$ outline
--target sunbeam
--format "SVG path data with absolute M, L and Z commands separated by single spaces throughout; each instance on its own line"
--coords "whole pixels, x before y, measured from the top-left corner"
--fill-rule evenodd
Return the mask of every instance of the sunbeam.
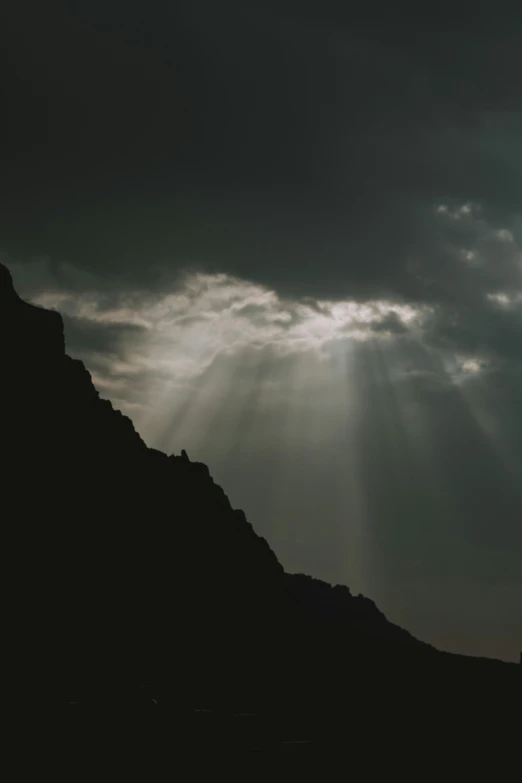
M 485 593 L 481 579 L 493 590 L 513 595 L 517 556 L 514 516 L 522 472 L 518 438 L 492 395 L 492 366 L 486 355 L 476 350 L 455 350 L 451 341 L 460 317 L 453 312 L 441 327 L 439 310 L 431 303 L 412 304 L 385 298 L 336 300 L 282 297 L 269 288 L 225 274 L 190 274 L 174 279 L 159 292 L 120 291 L 98 295 L 92 280 L 88 291 L 79 293 L 50 286 L 31 297 L 38 304 L 57 307 L 64 314 L 66 335 L 89 368 L 100 391 L 127 413 L 148 445 L 173 454 L 185 449 L 192 459 L 207 463 L 216 482 L 226 487 L 233 507 L 244 508 L 256 531 L 265 536 L 288 571 L 310 573 L 331 583 L 350 584 L 352 591 L 373 596 L 390 618 L 436 644 L 452 647 L 451 634 L 459 637 L 462 649 L 489 649 L 487 639 L 459 631 L 448 612 L 445 634 L 438 636 L 437 601 L 460 590 L 462 612 Z M 493 527 L 477 522 L 479 505 L 496 513 L 502 515 L 494 533 L 497 555 L 492 551 Z M 517 307 L 513 299 L 490 298 L 488 306 L 511 316 Z M 486 472 L 491 482 L 474 488 L 478 477 Z M 458 214 L 453 221 L 471 220 L 467 213 Z M 435 326 L 444 339 L 432 340 Z M 505 552 L 501 531 L 511 550 Z

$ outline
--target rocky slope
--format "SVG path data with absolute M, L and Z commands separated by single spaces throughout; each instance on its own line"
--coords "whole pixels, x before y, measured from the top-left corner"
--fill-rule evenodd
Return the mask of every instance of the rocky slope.
M 450 693 L 461 702 L 474 698 L 480 678 L 482 700 L 487 679 L 490 695 L 507 694 L 514 672 L 508 664 L 483 664 L 437 653 L 388 621 L 368 599 L 351 596 L 347 588 L 332 587 L 302 575 L 286 575 L 266 541 L 255 533 L 242 511 L 232 509 L 224 491 L 213 482 L 206 465 L 191 462 L 185 453 L 168 456 L 145 446 L 129 420 L 100 397 L 82 363 L 66 356 L 61 316 L 26 303 L 16 296 L 8 270 L 0 265 L 0 348 L 1 352 L 0 413 L 1 506 L 7 597 L 3 623 L 12 682 L 36 689 L 49 688 L 65 693 L 155 683 L 182 705 L 201 698 L 218 703 L 236 700 L 261 704 L 291 705 L 311 716 L 323 716 L 349 704 L 361 715 L 373 713 L 377 702 L 382 721 L 399 698 L 419 705 L 419 684 L 422 680 L 422 700 L 436 705 Z
M 360 595 L 353 596 L 348 587 L 343 585 L 333 585 L 303 574 L 285 574 L 285 583 L 288 590 L 310 615 L 318 620 L 336 625 L 348 631 L 382 640 L 390 640 L 410 644 L 428 646 L 418 640 L 407 631 L 388 621 L 372 600 Z

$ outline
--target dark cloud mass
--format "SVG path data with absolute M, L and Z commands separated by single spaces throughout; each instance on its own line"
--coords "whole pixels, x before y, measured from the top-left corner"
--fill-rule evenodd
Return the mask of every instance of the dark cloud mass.
M 62 5 L 19 3 L 6 24 L 12 72 L 11 163 L 4 189 L 9 201 L 3 229 L 21 254 L 36 252 L 78 263 L 138 267 L 141 276 L 151 263 L 191 264 L 234 273 L 298 293 L 337 295 L 367 290 L 421 291 L 409 272 L 408 263 L 436 250 L 430 216 L 434 201 L 473 200 L 511 222 L 520 205 L 520 155 L 517 75 L 522 61 L 514 42 L 515 21 L 506 15 L 455 14 L 400 16 L 400 11 L 342 12 L 327 3 L 325 8 L 230 2 L 151 3 L 146 13 L 139 4 L 110 1 Z
M 22 295 L 63 312 L 68 350 L 85 361 L 101 391 L 129 413 L 149 443 L 168 450 L 195 452 L 269 540 L 286 566 L 365 590 L 394 619 L 433 643 L 458 651 L 514 658 L 522 643 L 522 190 L 522 12 L 515 3 L 356 4 L 306 0 L 194 0 L 190 2 L 97 0 L 63 2 L 8 1 L 0 14 L 5 76 L 0 247 Z

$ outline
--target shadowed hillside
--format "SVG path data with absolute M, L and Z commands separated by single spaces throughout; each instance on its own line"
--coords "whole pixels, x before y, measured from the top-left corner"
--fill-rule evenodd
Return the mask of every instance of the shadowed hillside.
M 285 574 L 285 583 L 288 590 L 305 610 L 316 620 L 341 627 L 348 631 L 369 636 L 381 640 L 392 640 L 429 647 L 429 645 L 422 643 L 405 630 L 389 622 L 373 601 L 361 595 L 353 596 L 349 588 L 343 585 L 331 585 L 321 580 L 302 574 Z
M 94 704 L 105 694 L 120 694 L 113 703 L 128 704 L 127 695 L 146 684 L 156 701 L 178 716 L 203 703 L 219 710 L 247 708 L 265 716 L 271 731 L 284 731 L 298 720 L 301 731 L 323 742 L 343 734 L 348 724 L 353 736 L 365 736 L 368 728 L 393 742 L 390 732 L 421 731 L 424 742 L 444 714 L 445 731 L 458 725 L 462 742 L 517 707 L 520 670 L 513 665 L 439 653 L 387 621 L 370 600 L 302 575 L 286 575 L 266 541 L 255 533 L 242 511 L 232 509 L 222 489 L 214 483 L 205 464 L 191 462 L 185 453 L 169 456 L 146 447 L 129 420 L 99 396 L 83 363 L 66 356 L 61 316 L 23 302 L 14 291 L 9 271 L 0 265 L 2 521 L 9 593 L 5 621 L 11 681 L 31 699 L 53 699 Z

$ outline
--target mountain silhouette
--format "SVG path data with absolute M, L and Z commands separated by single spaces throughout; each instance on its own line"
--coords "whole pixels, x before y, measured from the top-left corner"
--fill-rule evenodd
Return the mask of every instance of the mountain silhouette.
M 191 461 L 185 451 L 169 456 L 146 446 L 129 420 L 98 394 L 84 365 L 66 355 L 61 315 L 24 302 L 15 292 L 9 270 L 0 264 L 1 398 L 1 509 L 8 598 L 4 620 L 9 679 L 27 698 L 96 703 L 105 693 L 126 704 L 124 695 L 145 685 L 177 715 L 200 705 L 223 709 L 247 708 L 269 717 L 274 732 L 291 724 L 322 742 L 341 736 L 349 722 L 352 739 L 370 731 L 393 744 L 402 731 L 422 744 L 443 718 L 446 732 L 451 726 L 471 744 L 490 722 L 519 708 L 520 666 L 439 652 L 388 621 L 370 600 L 307 576 L 286 574 L 264 538 L 257 535 L 241 510 L 235 510 L 204 464 Z
M 333 586 L 326 582 L 303 574 L 285 574 L 285 582 L 288 590 L 308 613 L 317 620 L 339 626 L 349 631 L 384 640 L 392 640 L 429 647 L 430 646 L 418 640 L 407 631 L 388 621 L 384 614 L 379 610 L 373 601 L 360 594 L 356 596 L 352 595 L 349 588 L 343 584 Z

